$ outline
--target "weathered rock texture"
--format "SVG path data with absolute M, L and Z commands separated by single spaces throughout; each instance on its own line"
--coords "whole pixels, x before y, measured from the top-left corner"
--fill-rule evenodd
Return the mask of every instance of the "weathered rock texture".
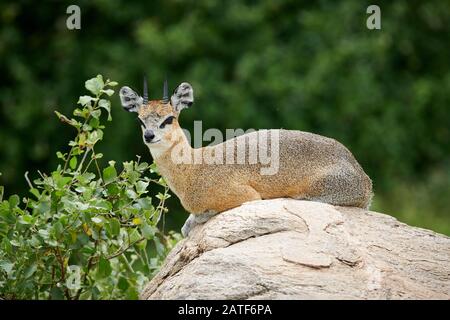
M 206 223 L 195 228 L 187 239 L 180 242 L 168 256 L 163 267 L 142 292 L 141 299 L 414 299 L 450 299 L 450 238 L 427 230 L 408 226 L 389 216 L 356 208 L 340 207 L 314 202 L 285 199 L 276 199 L 250 202 L 216 216 Z

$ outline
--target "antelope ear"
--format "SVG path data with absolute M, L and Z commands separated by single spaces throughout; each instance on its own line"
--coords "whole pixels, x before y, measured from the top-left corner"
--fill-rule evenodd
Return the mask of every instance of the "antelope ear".
M 193 103 L 194 99 L 192 86 L 188 83 L 187 82 L 183 82 L 175 89 L 173 95 L 172 95 L 170 100 L 173 107 L 175 111 L 179 113 L 182 109 L 190 107 Z
M 120 89 L 119 94 L 122 106 L 126 111 L 131 112 L 138 112 L 141 107 L 143 104 L 143 98 L 141 97 L 134 91 L 130 88 L 126 86 L 125 86 Z

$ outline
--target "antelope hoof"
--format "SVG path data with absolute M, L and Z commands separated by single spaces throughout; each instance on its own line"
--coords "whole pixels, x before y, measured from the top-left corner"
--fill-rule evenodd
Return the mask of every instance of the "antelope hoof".
M 216 214 L 215 212 L 209 211 L 204 213 L 195 215 L 193 214 L 190 215 L 184 224 L 181 230 L 182 235 L 186 238 L 189 234 L 192 229 L 197 225 L 206 223 L 210 218 Z
M 195 215 L 195 222 L 198 224 L 202 224 L 206 222 L 213 216 L 217 213 L 212 211 L 207 211 L 207 212 L 200 214 Z
M 181 232 L 184 238 L 186 238 L 189 234 L 190 232 L 196 224 L 195 217 L 192 213 L 185 222 L 181 230 Z

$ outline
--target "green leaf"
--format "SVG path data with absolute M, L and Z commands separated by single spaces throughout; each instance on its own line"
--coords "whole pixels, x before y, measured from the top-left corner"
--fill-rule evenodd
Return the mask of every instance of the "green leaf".
M 161 200 L 164 200 L 169 198 L 171 196 L 168 193 L 164 194 L 159 192 L 159 193 L 155 195 L 155 197 Z
M 136 244 L 137 248 L 139 248 L 141 250 L 145 250 L 145 249 L 147 246 L 147 241 L 149 240 L 145 239 L 141 241 Z
M 105 227 L 110 234 L 110 235 L 114 237 L 119 235 L 120 231 L 120 224 L 118 220 L 114 218 L 110 218 L 112 219 L 109 219 L 108 223 Z
M 31 215 L 27 214 L 25 215 L 24 215 L 20 217 L 18 222 L 25 225 L 32 224 L 34 219 L 33 218 Z
M 56 236 L 58 237 L 63 233 L 64 229 L 64 228 L 61 222 L 57 221 L 59 222 L 56 222 L 53 226 L 53 230 Z
M 77 157 L 72 157 L 69 162 L 69 164 L 70 168 L 74 170 L 76 168 L 77 164 Z
M 146 190 L 149 184 L 149 182 L 139 181 L 136 184 L 136 192 L 140 195 L 147 192 Z
M 95 156 L 93 154 L 93 158 L 98 159 L 104 158 L 103 157 L 103 153 L 96 153 Z
M 64 294 L 61 288 L 57 287 L 53 287 L 50 292 L 51 299 L 54 300 L 64 300 Z
M 138 230 L 137 229 L 133 229 L 130 233 L 129 235 L 130 237 L 130 244 L 135 242 L 139 240 L 140 238 L 141 240 L 141 236 Z
M 96 110 L 91 111 L 91 116 L 95 119 L 99 119 L 101 115 L 101 111 L 100 109 L 96 109 Z
M 52 173 L 52 177 L 58 189 L 60 189 L 67 185 L 68 183 L 72 181 L 72 177 L 68 177 L 62 176 L 58 171 L 57 173 L 56 171 Z
M 152 203 L 152 198 L 150 197 L 145 197 L 137 200 L 137 203 L 141 209 L 148 210 L 152 209 L 153 208 Z
M 16 247 L 20 247 L 21 245 L 21 243 L 17 240 L 13 239 L 15 240 L 10 240 L 11 245 L 15 246 Z
M 37 269 L 37 265 L 35 264 L 33 264 L 29 266 L 25 269 L 24 274 L 24 278 L 27 279 L 31 277 L 36 271 Z
M 104 278 L 109 276 L 112 272 L 112 268 L 109 260 L 108 260 L 103 257 L 102 256 L 99 260 L 98 265 L 98 274 L 99 276 Z
M 164 246 L 160 241 L 158 237 L 154 237 L 154 240 L 155 246 L 157 250 L 158 255 L 163 256 L 164 254 Z
M 49 235 L 49 232 L 45 229 L 40 229 L 38 232 L 41 237 L 42 235 L 42 238 L 47 239 L 48 239 Z
M 86 184 L 88 183 L 95 178 L 95 174 L 88 172 L 85 173 L 77 176 L 78 181 L 82 184 Z
M 136 168 L 137 171 L 142 171 L 146 170 L 149 166 L 148 163 L 144 162 L 140 163 Z
M 123 166 L 126 172 L 130 172 L 133 171 L 134 162 L 132 161 L 128 161 L 130 162 L 123 162 Z
M 104 199 L 101 199 L 95 198 L 90 201 L 90 206 L 93 210 L 94 209 L 105 212 L 105 211 L 107 212 L 111 210 L 112 210 L 112 204 L 108 201 Z
M 132 171 L 128 173 L 128 182 L 131 184 L 135 184 L 138 180 L 140 176 L 140 174 L 139 173 L 135 171 Z
M 103 170 L 103 179 L 105 184 L 107 184 L 113 182 L 117 177 L 117 173 L 115 168 L 111 166 L 109 166 Z
M 159 171 L 157 167 L 156 163 L 152 163 L 150 166 L 150 172 L 154 173 L 159 174 Z
M 108 96 L 112 96 L 114 94 L 114 90 L 110 89 L 104 89 L 106 90 L 101 90 L 101 92 L 107 94 Z
M 40 198 L 40 194 L 38 189 L 34 188 L 32 188 L 31 190 L 30 188 L 30 193 L 32 194 L 38 199 Z
M 89 136 L 87 140 L 87 143 L 91 145 L 95 145 L 98 141 L 103 139 L 103 131 L 98 129 L 99 130 L 95 130 L 89 133 Z
M 135 191 L 131 189 L 127 189 L 125 192 L 127 196 L 131 199 L 136 199 L 138 196 Z
M 104 109 L 108 112 L 108 121 L 112 121 L 111 112 L 111 105 L 110 101 L 104 99 L 100 99 L 99 102 L 98 106 Z M 110 91 L 114 92 L 113 90 Z
M 79 104 L 83 106 L 87 105 L 88 104 L 90 105 L 91 102 L 96 100 L 96 98 L 90 96 L 84 95 L 85 96 L 80 96 L 78 101 L 78 105 Z M 82 115 L 81 113 L 80 116 Z
M 85 82 L 85 85 L 86 89 L 93 93 L 94 95 L 98 96 L 103 88 L 104 86 L 103 77 L 100 75 L 98 75 L 94 78 L 90 79 Z
M 4 270 L 8 275 L 10 274 L 14 266 L 14 264 L 7 261 L 0 261 L 0 269 Z
M 65 159 L 65 154 L 63 154 L 59 151 L 55 153 L 57 154 L 56 155 L 58 159 L 66 160 Z
M 97 118 L 91 118 L 91 120 L 89 122 L 89 126 L 92 128 L 99 128 L 100 122 L 101 121 Z
M 103 224 L 103 219 L 99 217 L 94 217 L 90 219 L 96 224 L 101 225 Z
M 77 108 L 73 111 L 73 115 L 76 116 L 81 117 L 85 119 L 89 116 L 89 109 L 87 108 L 83 108 L 82 110 Z M 89 104 L 88 106 L 90 107 L 91 105 Z
M 50 201 L 40 201 L 36 208 L 37 212 L 40 214 L 47 214 L 49 212 L 50 208 Z
M 108 196 L 114 196 L 119 194 L 120 193 L 120 189 L 119 186 L 115 183 L 111 183 L 106 186 Z
M 141 230 L 142 234 L 146 239 L 150 239 L 154 237 L 155 234 L 157 229 L 147 224 L 147 222 L 143 222 L 141 225 Z
M 121 291 L 125 291 L 129 288 L 129 284 L 126 278 L 122 277 L 120 277 L 118 283 L 118 287 Z
M 9 198 L 8 202 L 9 202 L 11 208 L 13 208 L 17 207 L 20 202 L 20 199 L 18 195 L 11 195 Z

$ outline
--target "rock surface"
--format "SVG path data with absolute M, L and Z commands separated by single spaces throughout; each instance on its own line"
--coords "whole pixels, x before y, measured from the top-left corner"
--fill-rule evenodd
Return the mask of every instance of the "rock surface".
M 288 199 L 276 199 L 250 202 L 215 216 L 205 224 L 195 227 L 187 238 L 179 242 L 169 255 L 160 271 L 145 288 L 140 296 L 144 299 L 450 299 L 450 238 L 430 231 L 406 225 L 389 216 L 357 208 L 339 207 L 321 203 Z

